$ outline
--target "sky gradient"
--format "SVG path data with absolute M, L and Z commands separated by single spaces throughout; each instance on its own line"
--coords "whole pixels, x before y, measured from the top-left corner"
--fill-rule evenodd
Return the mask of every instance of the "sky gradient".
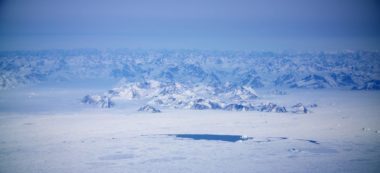
M 380 4 L 374 0 L 214 0 L 92 0 L 2 0 L 0 4 L 0 50 L 68 49 L 77 48 L 134 48 L 203 49 L 238 50 L 273 50 L 296 49 L 327 50 L 356 49 L 380 50 Z

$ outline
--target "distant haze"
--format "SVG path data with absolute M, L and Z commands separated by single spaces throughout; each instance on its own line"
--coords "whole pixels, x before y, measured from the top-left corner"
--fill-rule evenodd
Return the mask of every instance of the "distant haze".
M 380 50 L 380 4 L 375 0 L 5 0 L 0 2 L 0 50 L 68 49 L 77 48 L 145 48 L 194 49 L 255 50 L 309 49 L 316 50 L 358 49 Z

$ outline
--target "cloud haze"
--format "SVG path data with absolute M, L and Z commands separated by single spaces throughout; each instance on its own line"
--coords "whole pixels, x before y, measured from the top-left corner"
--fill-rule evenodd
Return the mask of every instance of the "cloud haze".
M 210 49 L 296 49 L 300 48 L 315 49 L 379 49 L 380 23 L 379 5 L 376 1 L 365 0 L 361 1 L 353 0 L 290 0 L 286 1 L 282 0 L 186 0 L 181 1 L 169 0 L 110 0 L 106 1 L 96 0 L 67 0 L 63 1 L 55 0 L 6 0 L 1 2 L 0 19 L 0 50 L 29 49 L 72 48 L 187 48 Z

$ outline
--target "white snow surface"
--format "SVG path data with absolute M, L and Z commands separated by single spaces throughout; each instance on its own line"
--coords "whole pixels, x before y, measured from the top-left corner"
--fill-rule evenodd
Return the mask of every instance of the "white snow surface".
M 8 91 L 9 95 L 1 94 L 0 99 L 2 107 L 0 117 L 0 172 L 25 173 L 59 173 L 76 172 L 80 173 L 163 172 L 271 172 L 380 172 L 380 156 L 380 119 L 378 108 L 380 91 L 323 90 L 291 89 L 286 91 L 286 95 L 271 95 L 272 90 L 258 90 L 264 100 L 285 105 L 299 101 L 306 104 L 317 103 L 317 107 L 312 114 L 302 114 L 262 112 L 233 112 L 213 110 L 189 110 L 167 109 L 157 114 L 138 112 L 140 102 L 133 100 L 124 100 L 125 104 L 118 104 L 112 109 L 91 108 L 66 100 L 55 102 L 61 94 L 70 98 L 70 93 L 75 95 L 89 91 L 53 90 L 31 88 L 29 89 Z M 180 139 L 165 134 L 214 134 L 241 135 L 250 139 L 238 142 Z M 33 103 L 37 108 L 24 111 L 15 111 Z M 20 105 L 14 104 L 10 107 L 3 103 L 12 101 L 13 97 Z M 71 106 L 75 106 L 77 110 L 65 110 Z M 57 104 L 65 107 L 61 109 L 55 108 Z M 39 106 L 47 109 L 37 110 Z

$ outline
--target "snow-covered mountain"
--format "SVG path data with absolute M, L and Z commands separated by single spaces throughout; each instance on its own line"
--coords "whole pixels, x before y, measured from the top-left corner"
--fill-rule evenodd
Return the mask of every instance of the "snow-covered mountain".
M 358 51 L 324 52 L 261 52 L 183 50 L 135 50 L 121 49 L 119 50 L 63 50 L 0 52 L 0 88 L 4 89 L 50 81 L 65 81 L 87 79 L 105 79 L 110 78 L 121 79 L 125 78 L 130 82 L 139 82 L 152 79 L 162 82 L 189 84 L 197 84 L 217 87 L 228 83 L 231 87 L 242 86 L 248 86 L 254 88 L 280 87 L 301 88 L 334 88 L 379 89 L 370 82 L 380 80 L 380 52 Z M 138 97 L 138 91 L 124 94 L 131 94 L 130 97 Z
M 282 106 L 271 102 L 265 103 L 262 102 L 254 89 L 249 86 L 232 86 L 227 83 L 218 87 L 202 85 L 198 84 L 190 85 L 174 82 L 161 82 L 154 80 L 150 80 L 139 82 L 129 82 L 126 80 L 122 80 L 115 88 L 110 90 L 102 95 L 93 95 L 95 96 L 86 95 L 82 100 L 83 103 L 98 105 L 99 107 L 106 108 L 110 108 L 116 104 L 112 100 L 143 100 L 147 103 L 137 111 L 148 112 L 161 112 L 158 108 L 173 109 L 213 110 L 240 111 L 278 112 L 281 113 L 287 112 L 298 113 L 309 113 L 308 109 L 302 103 L 289 107 Z
M 220 100 L 232 102 L 252 101 L 258 97 L 254 89 L 248 86 L 232 87 L 228 85 L 224 85 L 217 87 L 198 84 L 190 85 L 174 82 L 161 82 L 154 80 L 150 80 L 139 82 L 129 82 L 125 80 L 122 80 L 117 87 L 108 91 L 104 96 L 111 97 L 115 97 L 119 99 L 129 100 L 148 99 L 150 104 L 157 105 L 166 106 L 185 107 L 189 108 L 201 105 L 205 106 L 207 104 L 209 108 L 217 106 L 212 104 L 223 104 Z
M 114 106 L 114 102 L 112 102 L 110 97 L 106 96 L 96 95 L 87 95 L 83 97 L 82 102 L 83 103 L 92 105 L 96 105 L 102 108 L 110 108 Z
M 292 88 L 311 88 L 315 89 L 328 88 L 333 88 L 337 87 L 336 82 L 329 77 L 331 76 L 324 76 L 316 75 L 312 74 L 314 75 L 309 75 L 305 77 L 298 81 L 294 81 L 294 83 L 289 86 Z
M 145 112 L 156 113 L 160 113 L 161 111 L 159 109 L 155 108 L 154 107 L 149 105 L 146 105 L 141 107 L 137 110 L 140 112 Z

